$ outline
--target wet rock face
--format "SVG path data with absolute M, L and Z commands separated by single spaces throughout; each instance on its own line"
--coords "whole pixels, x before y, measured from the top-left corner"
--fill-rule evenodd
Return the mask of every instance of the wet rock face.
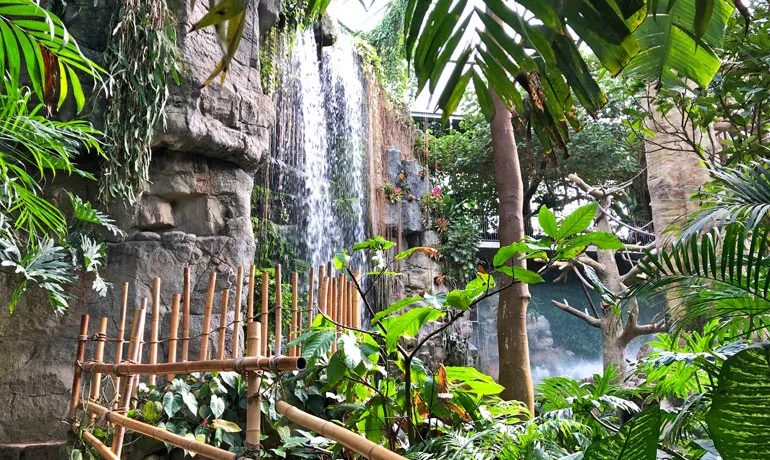
M 65 439 L 67 426 L 59 421 L 65 416 L 70 393 L 80 314 L 90 314 L 92 334 L 100 317 L 109 317 L 108 335 L 115 338 L 120 311 L 121 285 L 129 282 L 127 330 L 133 313 L 143 297 L 150 297 L 153 277 L 161 277 L 161 338 L 167 337 L 172 294 L 182 292 L 183 270 L 188 265 L 192 273 L 191 337 L 200 334 L 209 271 L 218 272 L 212 326 L 219 326 L 220 290 L 230 288 L 230 316 L 235 292 L 235 273 L 238 266 L 246 267 L 253 262 L 254 244 L 250 215 L 250 205 L 254 171 L 267 155 L 275 112 L 271 98 L 260 94 L 256 34 L 264 33 L 275 23 L 281 2 L 277 0 L 251 2 L 250 21 L 258 21 L 259 28 L 247 23 L 245 35 L 222 89 L 217 82 L 202 90 L 198 88 L 218 62 L 221 51 L 210 29 L 186 35 L 192 23 L 206 13 L 206 2 L 198 1 L 191 12 L 192 1 L 171 0 L 167 2 L 178 20 L 178 43 L 184 62 L 180 85 L 170 87 L 166 130 L 156 130 L 149 181 L 141 198 L 137 204 L 110 203 L 108 211 L 128 236 L 108 242 L 107 261 L 100 274 L 112 285 L 107 297 L 99 298 L 91 289 L 92 278 L 82 277 L 72 289 L 71 310 L 54 316 L 42 291 L 27 292 L 13 315 L 0 309 L 0 406 L 6 409 L 0 428 L 0 444 Z M 69 28 L 90 56 L 99 57 L 109 34 L 111 8 L 102 0 L 94 2 L 76 2 L 79 14 L 70 16 Z M 8 305 L 13 285 L 9 279 L 0 275 L 0 305 Z M 68 184 L 68 189 L 94 195 L 94 184 Z M 115 345 L 108 341 L 105 360 L 114 359 Z M 199 346 L 197 339 L 190 342 L 190 357 L 197 357 Z M 211 334 L 209 350 L 215 351 L 217 334 Z M 88 346 L 87 358 L 93 355 L 93 345 Z M 167 346 L 163 343 L 161 356 L 165 359 Z

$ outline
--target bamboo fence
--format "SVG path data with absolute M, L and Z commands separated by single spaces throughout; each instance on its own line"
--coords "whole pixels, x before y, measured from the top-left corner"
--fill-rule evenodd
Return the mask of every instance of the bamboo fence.
M 311 326 L 316 311 L 334 323 L 337 336 L 348 328 L 360 328 L 360 298 L 354 283 L 343 274 L 334 274 L 331 264 L 310 270 L 307 288 L 307 309 L 299 306 L 300 287 L 298 273 L 290 274 L 291 300 L 288 328 L 282 322 L 283 308 L 282 301 L 281 266 L 276 264 L 274 283 L 275 304 L 273 310 L 275 330 L 270 351 L 268 335 L 270 315 L 268 272 L 262 272 L 261 311 L 255 314 L 254 305 L 256 268 L 252 265 L 249 270 L 246 312 L 246 357 L 241 353 L 243 268 L 237 269 L 233 323 L 228 324 L 230 289 L 221 289 L 219 323 L 215 329 L 211 326 L 217 276 L 214 272 L 209 274 L 203 313 L 202 329 L 197 337 L 190 337 L 190 324 L 192 296 L 191 273 L 189 266 L 184 269 L 183 293 L 172 293 L 169 338 L 160 340 L 162 303 L 160 278 L 154 278 L 149 302 L 146 296 L 134 311 L 127 352 L 123 354 L 128 303 L 128 282 L 122 286 L 121 310 L 116 339 L 107 337 L 107 318 L 100 318 L 96 335 L 88 337 L 89 315 L 81 317 L 68 418 L 76 426 L 78 408 L 85 409 L 90 425 L 106 422 L 115 426 L 111 447 L 107 446 L 85 429 L 82 433 L 83 440 L 92 446 L 105 459 L 120 459 L 126 429 L 159 440 L 205 457 L 216 459 L 236 459 L 234 454 L 169 432 L 127 417 L 141 376 L 147 374 L 148 384 L 157 385 L 162 375 L 169 384 L 175 375 L 197 372 L 234 371 L 247 374 L 247 404 L 246 443 L 250 450 L 260 450 L 261 418 L 261 372 L 281 372 L 305 369 L 306 363 L 298 344 L 286 348 L 286 355 L 281 354 L 284 336 L 287 344 L 298 338 L 304 328 Z M 314 417 L 280 401 L 276 410 L 292 421 L 340 443 L 350 450 L 370 459 L 391 460 L 404 458 L 344 428 Z M 100 404 L 101 376 L 111 376 L 115 389 L 115 396 L 109 407 Z M 87 399 L 80 403 L 83 373 L 91 374 L 91 389 Z M 108 342 L 116 342 L 115 362 L 104 362 L 105 347 Z M 216 359 L 209 359 L 209 338 L 213 330 L 217 331 Z M 190 342 L 199 338 L 199 353 L 197 361 L 189 361 Z M 229 359 L 225 357 L 226 335 L 232 326 L 232 343 Z M 86 349 L 89 341 L 95 342 L 93 358 L 86 361 Z M 168 342 L 168 353 L 164 363 L 158 345 Z M 148 363 L 141 363 L 144 343 L 149 344 Z M 144 341 L 148 311 L 150 335 L 149 341 Z M 354 271 L 355 280 L 360 280 L 360 272 Z

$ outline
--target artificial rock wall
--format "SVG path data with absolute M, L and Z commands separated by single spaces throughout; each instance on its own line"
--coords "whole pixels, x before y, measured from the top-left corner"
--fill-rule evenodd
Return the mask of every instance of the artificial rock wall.
M 156 132 L 147 190 L 137 204 L 109 203 L 108 211 L 128 236 L 108 242 L 107 263 L 100 273 L 112 286 L 108 295 L 100 299 L 90 288 L 88 276 L 70 289 L 75 297 L 69 311 L 54 316 L 42 291 L 28 291 L 12 316 L 7 310 L 0 311 L 0 408 L 4 408 L 0 426 L 0 444 L 65 439 L 67 427 L 63 422 L 69 398 L 80 315 L 90 313 L 93 332 L 100 316 L 109 317 L 109 336 L 115 337 L 119 317 L 121 284 L 129 282 L 129 318 L 143 296 L 150 297 L 153 277 L 162 277 L 161 302 L 162 322 L 167 330 L 172 293 L 181 293 L 184 266 L 191 266 L 193 284 L 191 336 L 199 333 L 209 270 L 218 272 L 216 304 L 222 288 L 243 289 L 234 285 L 236 267 L 251 265 L 255 249 L 250 214 L 253 173 L 268 151 L 275 110 L 271 99 L 260 92 L 256 34 L 270 29 L 279 15 L 280 0 L 252 1 L 244 38 L 223 87 L 198 88 L 218 62 L 221 52 L 210 29 L 186 35 L 192 23 L 205 14 L 205 2 L 197 1 L 192 12 L 192 1 L 168 0 L 178 22 L 178 44 L 185 63 L 180 86 L 171 86 L 167 112 L 167 130 Z M 108 39 L 113 2 L 86 0 L 71 2 L 65 22 L 86 53 L 98 60 Z M 93 198 L 97 185 L 70 179 L 51 191 L 52 198 L 66 203 L 65 188 Z M 13 286 L 9 278 L 0 276 L 0 305 L 7 305 Z M 107 343 L 107 360 L 114 356 L 114 345 Z M 191 356 L 197 355 L 197 342 L 191 342 Z M 211 324 L 219 324 L 216 314 Z M 210 338 L 215 345 L 216 333 Z

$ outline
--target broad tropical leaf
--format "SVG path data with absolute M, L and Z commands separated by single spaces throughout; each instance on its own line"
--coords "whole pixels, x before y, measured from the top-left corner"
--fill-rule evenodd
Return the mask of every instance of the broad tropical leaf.
M 721 61 L 713 49 L 720 46 L 723 40 L 727 21 L 734 10 L 732 3 L 727 0 L 715 0 L 708 2 L 700 2 L 696 0 L 660 0 L 647 15 L 649 17 L 635 30 L 634 35 L 641 45 L 641 51 L 628 65 L 625 71 L 630 75 L 670 88 L 684 87 L 683 79 L 690 79 L 703 88 L 707 87 L 721 65 Z M 706 4 L 701 3 L 711 3 L 711 9 Z M 708 14 L 708 9 L 713 10 Z
M 659 407 L 653 406 L 640 413 L 624 424 L 616 435 L 603 439 L 590 445 L 585 454 L 584 460 L 655 460 L 657 451 L 661 416 Z
M 723 458 L 734 460 L 751 460 L 770 457 L 770 444 L 767 437 L 770 432 L 770 345 L 764 344 L 760 346 L 747 349 L 729 358 L 724 364 L 721 369 L 716 390 L 713 396 L 711 408 L 705 418 L 717 449 Z

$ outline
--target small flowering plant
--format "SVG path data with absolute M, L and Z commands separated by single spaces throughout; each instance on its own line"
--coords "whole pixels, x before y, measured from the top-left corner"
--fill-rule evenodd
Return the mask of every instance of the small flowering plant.
M 383 190 L 387 199 L 392 203 L 396 203 L 404 198 L 405 191 L 402 187 L 388 183 L 384 183 L 383 186 Z
M 444 196 L 440 187 L 434 186 L 431 193 L 424 195 L 421 199 L 421 205 L 424 211 L 429 212 L 437 212 L 442 204 L 444 200 Z
M 449 222 L 446 218 L 440 217 L 435 220 L 435 224 L 437 232 L 440 234 L 445 234 L 449 229 Z

